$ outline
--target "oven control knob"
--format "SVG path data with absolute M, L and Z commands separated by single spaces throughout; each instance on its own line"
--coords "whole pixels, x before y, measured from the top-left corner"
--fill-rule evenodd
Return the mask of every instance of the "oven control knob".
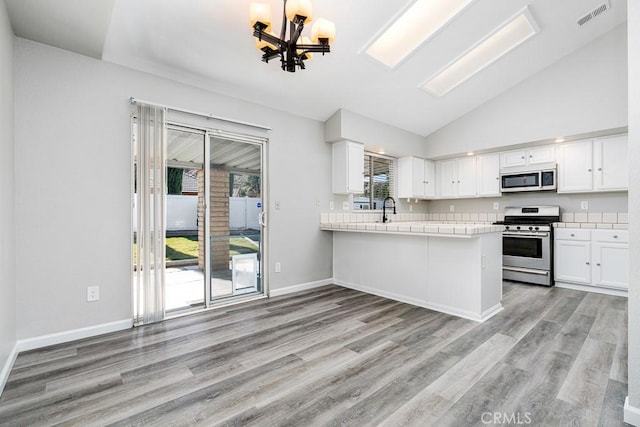
M 509 226 L 505 226 L 505 230 L 509 230 L 511 228 Z
M 517 226 L 516 229 L 519 230 L 522 228 L 519 226 Z
M 533 227 L 531 226 L 529 226 L 529 230 L 532 231 L 533 229 Z M 537 227 L 536 226 L 536 228 L 537 228 Z
M 539 227 L 537 226 L 533 228 L 537 231 L 539 230 Z

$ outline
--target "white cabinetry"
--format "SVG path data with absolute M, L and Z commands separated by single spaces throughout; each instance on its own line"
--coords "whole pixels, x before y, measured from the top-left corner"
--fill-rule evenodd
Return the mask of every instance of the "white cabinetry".
M 478 155 L 476 164 L 477 172 L 476 180 L 477 188 L 477 195 L 482 197 L 493 196 L 500 196 L 500 183 L 499 179 L 500 159 L 499 154 Z
M 590 230 L 574 229 L 556 229 L 555 237 L 554 260 L 555 280 L 583 284 L 591 284 L 591 243 Z
M 398 198 L 433 198 L 435 195 L 435 166 L 433 161 L 415 157 L 403 157 L 398 159 Z
M 628 135 L 617 135 L 611 137 L 601 138 L 594 141 L 593 151 L 594 167 L 594 190 L 599 191 L 628 190 Z
M 524 149 L 505 152 L 500 154 L 500 164 L 502 168 L 514 167 L 532 165 L 547 163 L 552 163 L 556 161 L 555 146 L 551 145 L 536 147 L 528 149 Z
M 565 284 L 574 285 L 585 285 L 602 289 L 612 289 L 618 291 L 624 291 L 628 290 L 629 275 L 628 230 L 599 230 L 577 229 L 556 229 L 554 252 L 554 265 L 556 285 L 561 286 Z
M 363 144 L 347 141 L 341 141 L 333 144 L 332 151 L 332 173 L 333 177 L 332 182 L 333 193 L 338 194 L 348 194 L 350 193 L 359 194 L 364 192 L 364 182 L 363 178 L 364 170 L 364 148 Z
M 593 281 L 595 285 L 610 288 L 623 289 L 627 290 L 629 281 L 629 269 L 628 232 L 612 231 L 595 230 L 592 235 L 593 241 L 592 261 L 593 267 Z
M 587 140 L 566 144 L 559 146 L 558 167 L 558 192 L 564 193 L 579 192 L 610 191 L 628 190 L 628 174 L 627 135 L 618 135 L 594 140 Z
M 593 168 L 592 141 L 589 140 L 562 145 L 559 149 L 558 178 L 558 192 L 577 192 L 592 191 L 593 187 Z
M 439 196 L 443 198 L 452 197 L 471 197 L 476 196 L 476 158 L 472 156 L 440 161 L 436 162 L 436 172 L 439 191 Z

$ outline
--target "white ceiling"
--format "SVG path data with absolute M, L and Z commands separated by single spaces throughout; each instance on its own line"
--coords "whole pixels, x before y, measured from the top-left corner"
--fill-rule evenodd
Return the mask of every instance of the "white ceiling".
M 581 28 L 576 23 L 577 19 L 605 0 L 475 0 L 465 11 L 393 71 L 359 52 L 383 26 L 412 0 L 367 0 L 314 0 L 314 14 L 336 22 L 337 38 L 327 56 L 316 55 L 304 70 L 292 74 L 281 71 L 277 62 L 266 64 L 260 61 L 260 54 L 255 48 L 248 17 L 249 0 L 5 0 L 16 35 L 236 97 L 322 121 L 326 120 L 340 107 L 422 135 L 427 135 L 477 107 L 626 21 L 626 0 L 610 0 L 612 8 Z M 458 55 L 527 5 L 542 31 L 440 99 L 420 89 L 419 85 Z M 260 0 L 272 4 L 275 28 L 279 28 L 281 0 Z

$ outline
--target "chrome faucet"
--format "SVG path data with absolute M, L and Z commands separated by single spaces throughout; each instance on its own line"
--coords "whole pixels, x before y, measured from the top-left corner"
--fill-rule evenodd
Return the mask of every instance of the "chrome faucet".
M 389 196 L 384 199 L 383 204 L 383 211 L 382 222 L 385 223 L 389 222 L 389 219 L 387 218 L 386 211 L 387 200 L 391 200 L 393 203 L 393 214 L 396 214 L 396 202 L 393 197 Z

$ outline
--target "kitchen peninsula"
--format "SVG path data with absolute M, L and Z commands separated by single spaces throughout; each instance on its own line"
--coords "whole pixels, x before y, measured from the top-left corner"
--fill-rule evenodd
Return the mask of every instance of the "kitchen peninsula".
M 502 227 L 488 224 L 450 224 L 425 221 L 412 222 L 380 223 L 321 222 L 321 230 L 333 231 L 333 277 L 336 284 L 392 299 L 481 322 L 486 320 L 502 310 L 501 300 L 502 296 Z

